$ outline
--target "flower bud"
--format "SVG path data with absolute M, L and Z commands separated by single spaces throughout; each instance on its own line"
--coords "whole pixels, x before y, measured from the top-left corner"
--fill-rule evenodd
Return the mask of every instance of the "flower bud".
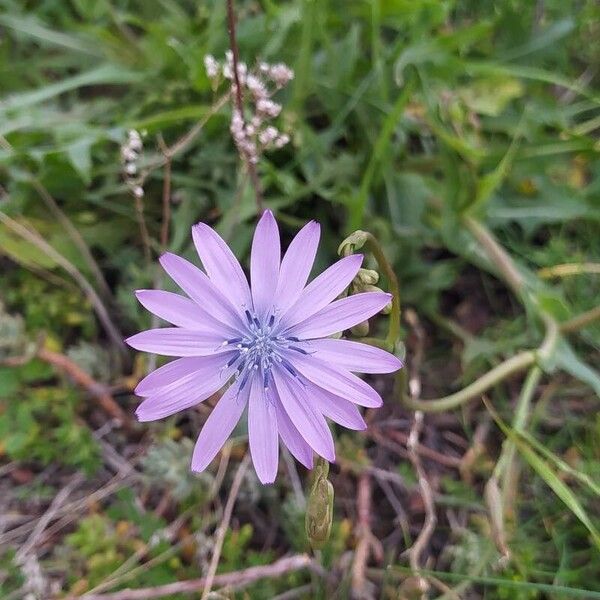
M 367 241 L 369 236 L 367 232 L 361 230 L 357 230 L 351 234 L 351 235 L 344 239 L 338 248 L 338 255 L 348 255 L 361 248 L 362 248 Z
M 328 540 L 330 535 L 333 517 L 333 508 L 334 490 L 332 484 L 327 478 L 329 470 L 329 464 L 326 460 L 319 457 L 315 466 L 311 488 L 307 502 L 305 522 L 306 535 L 312 548 L 315 549 L 321 548 Z
M 379 274 L 374 270 L 360 268 L 354 280 L 355 285 L 361 286 L 372 285 L 376 284 L 379 279 Z
M 382 289 L 373 285 L 365 285 L 363 289 L 366 292 L 378 292 L 383 293 Z M 388 303 L 380 312 L 385 315 L 390 314 L 392 308 L 392 304 L 393 300 L 390 300 Z
M 359 269 L 355 277 L 352 281 L 352 286 L 355 292 L 356 293 L 364 291 L 365 286 L 372 285 L 379 281 L 379 273 L 370 269 Z
M 351 332 L 354 336 L 359 337 L 366 337 L 369 333 L 369 323 L 367 319 L 351 328 Z

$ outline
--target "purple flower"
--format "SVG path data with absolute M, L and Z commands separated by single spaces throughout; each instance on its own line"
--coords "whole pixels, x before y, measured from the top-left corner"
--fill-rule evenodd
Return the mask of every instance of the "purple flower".
M 352 327 L 379 312 L 390 301 L 390 294 L 379 292 L 361 293 L 336 300 L 352 281 L 362 264 L 362 255 L 344 257 L 306 285 L 315 258 L 320 234 L 320 224 L 311 221 L 295 236 L 282 260 L 278 227 L 271 211 L 266 211 L 258 223 L 252 245 L 250 270 L 251 288 L 237 259 L 219 235 L 203 222 L 193 227 L 193 240 L 205 271 L 169 252 L 160 257 L 161 266 L 189 297 L 158 290 L 141 290 L 135 295 L 146 309 L 175 326 L 144 331 L 126 340 L 134 349 L 179 358 L 152 372 L 137 385 L 135 392 L 144 399 L 136 411 L 140 422 L 164 418 L 203 401 L 232 381 L 202 428 L 193 453 L 192 470 L 201 472 L 211 462 L 230 435 L 247 406 L 249 442 L 254 468 L 262 483 L 273 483 L 278 469 L 279 437 L 300 463 L 312 469 L 313 451 L 330 461 L 335 461 L 334 442 L 325 417 L 352 430 L 367 428 L 357 406 L 380 407 L 383 401 L 377 392 L 352 372 L 389 373 L 402 367 L 401 361 L 390 353 L 365 344 L 327 337 Z

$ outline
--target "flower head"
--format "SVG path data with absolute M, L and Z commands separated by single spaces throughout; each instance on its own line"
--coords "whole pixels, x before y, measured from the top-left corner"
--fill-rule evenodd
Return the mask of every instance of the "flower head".
M 366 344 L 327 337 L 346 330 L 376 314 L 388 304 L 391 295 L 381 292 L 361 293 L 335 300 L 353 280 L 362 264 L 362 255 L 344 257 L 306 285 L 319 243 L 320 226 L 311 221 L 295 236 L 282 260 L 278 227 L 270 210 L 265 212 L 257 226 L 252 245 L 250 270 L 251 288 L 237 259 L 215 231 L 202 222 L 192 228 L 193 240 L 205 271 L 169 252 L 160 258 L 161 265 L 188 297 L 160 290 L 140 290 L 136 294 L 143 307 L 175 326 L 145 331 L 126 340 L 134 349 L 178 358 L 146 376 L 134 391 L 144 399 L 136 411 L 140 421 L 154 421 L 198 404 L 229 384 L 199 434 L 192 458 L 192 470 L 201 472 L 214 458 L 235 427 L 247 406 L 249 443 L 255 471 L 262 483 L 273 483 L 278 469 L 279 437 L 299 462 L 311 469 L 313 465 L 313 451 L 329 461 L 335 460 L 334 442 L 325 418 L 357 431 L 367 427 L 356 405 L 378 408 L 383 401 L 377 392 L 353 373 L 390 373 L 403 365 L 394 355 Z

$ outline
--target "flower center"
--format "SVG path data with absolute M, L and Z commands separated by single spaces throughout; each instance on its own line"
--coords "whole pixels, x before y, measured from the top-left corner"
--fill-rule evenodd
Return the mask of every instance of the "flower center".
M 268 389 L 272 380 L 272 369 L 274 365 L 282 365 L 294 378 L 299 375 L 285 355 L 285 350 L 292 350 L 304 354 L 308 354 L 305 350 L 297 345 L 300 341 L 298 338 L 279 334 L 276 330 L 275 323 L 275 316 L 271 314 L 262 319 L 246 309 L 245 314 L 247 321 L 247 331 L 240 337 L 228 340 L 222 344 L 236 351 L 225 367 L 236 367 L 235 377 L 240 379 L 240 390 L 246 385 L 250 377 L 255 374 L 262 378 L 264 388 Z

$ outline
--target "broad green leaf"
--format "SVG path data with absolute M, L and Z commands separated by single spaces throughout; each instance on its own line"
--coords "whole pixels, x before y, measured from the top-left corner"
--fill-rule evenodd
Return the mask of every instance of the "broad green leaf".
M 4 254 L 14 260 L 14 261 L 27 267 L 35 267 L 49 269 L 55 268 L 56 264 L 53 260 L 42 251 L 34 245 L 18 236 L 4 225 L 0 223 L 0 254 Z
M 140 79 L 143 75 L 124 68 L 109 64 L 105 64 L 92 70 L 69 77 L 55 83 L 49 84 L 35 90 L 11 95 L 0 103 L 0 114 L 12 109 L 20 110 L 51 99 L 66 92 L 87 86 L 106 84 L 129 84 Z
M 48 45 L 60 46 L 68 49 L 98 57 L 103 56 L 97 47 L 90 43 L 79 38 L 79 37 L 54 30 L 40 24 L 37 20 L 30 16 L 25 18 L 19 16 L 6 14 L 0 15 L 0 24 L 17 32 L 35 38 Z

